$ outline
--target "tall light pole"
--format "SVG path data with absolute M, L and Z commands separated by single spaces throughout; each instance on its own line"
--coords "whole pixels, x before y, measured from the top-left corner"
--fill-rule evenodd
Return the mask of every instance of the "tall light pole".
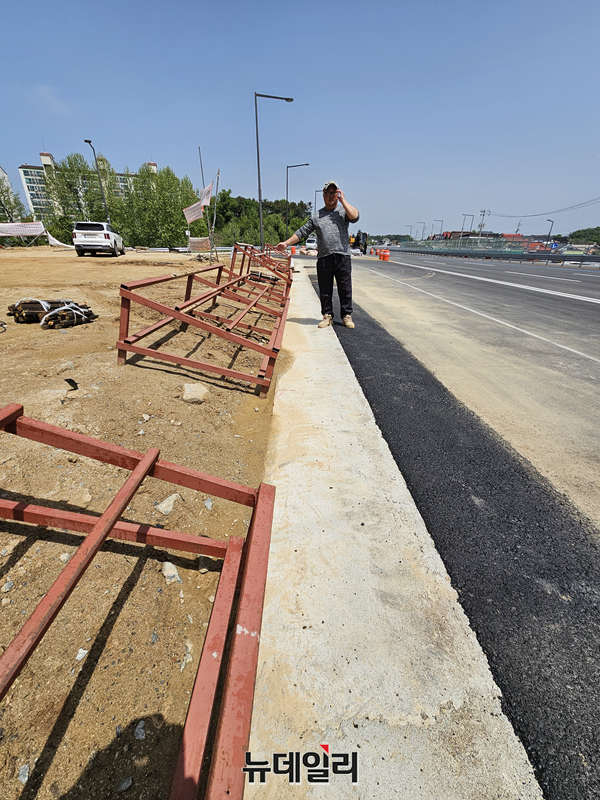
M 423 229 L 422 229 L 420 241 L 423 241 L 424 237 L 425 225 L 427 223 L 423 222 L 417 222 L 417 225 L 423 225 Z
M 550 240 L 554 222 L 553 220 L 547 219 L 547 221 L 551 223 L 551 224 L 546 245 L 547 250 L 550 245 Z
M 94 156 L 96 168 L 99 180 L 102 197 L 106 215 L 106 220 L 110 225 L 110 218 L 109 214 L 105 195 L 98 164 L 97 160 L 96 153 L 91 140 L 84 140 L 84 142 L 89 144 L 92 149 Z
M 438 222 L 440 222 L 440 237 L 442 233 L 443 224 L 443 220 L 435 219 L 434 219 L 433 223 Z M 432 231 L 433 229 L 433 224 L 432 226 Z
M 323 194 L 323 190 L 315 190 L 315 201 L 313 211 L 313 213 L 316 212 L 317 204 L 317 194 L 319 193 Z
M 292 165 L 286 166 L 286 241 L 288 237 L 288 224 L 289 210 L 288 195 L 289 173 L 289 169 L 299 167 L 310 166 L 307 162 L 304 164 Z
M 262 194 L 261 183 L 260 162 L 259 139 L 258 116 L 258 110 L 257 101 L 258 97 L 282 100 L 286 102 L 293 102 L 293 98 L 275 96 L 257 93 L 254 93 L 255 101 L 255 112 L 256 132 L 257 154 L 258 185 L 259 201 L 260 235 L 261 252 L 264 248 L 263 214 L 262 211 Z
M 412 241 L 412 225 L 405 225 L 405 227 L 409 227 L 409 235 Z

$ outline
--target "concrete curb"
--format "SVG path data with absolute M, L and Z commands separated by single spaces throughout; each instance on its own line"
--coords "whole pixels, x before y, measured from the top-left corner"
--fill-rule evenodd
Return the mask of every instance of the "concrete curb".
M 501 710 L 499 692 L 430 537 L 376 423 L 333 329 L 317 329 L 319 305 L 302 262 L 294 283 L 291 306 L 283 344 L 295 360 L 275 386 L 273 433 L 269 448 L 266 481 L 278 487 L 250 745 L 253 759 L 273 761 L 272 753 L 321 751 L 320 744 L 329 744 L 333 753 L 359 753 L 359 784 L 353 785 L 348 775 L 332 774 L 328 784 L 308 783 L 306 769 L 302 769 L 301 785 L 290 784 L 286 775 L 267 773 L 265 785 L 247 783 L 245 798 L 269 799 L 310 797 L 417 800 L 421 798 L 531 800 L 543 797 L 523 748 Z

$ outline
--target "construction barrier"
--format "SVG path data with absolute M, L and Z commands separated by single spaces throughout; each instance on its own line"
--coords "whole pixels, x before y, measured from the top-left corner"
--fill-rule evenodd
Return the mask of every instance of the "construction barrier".
M 283 257 L 273 250 L 262 252 L 250 245 L 239 243 L 234 246 L 230 264 L 216 263 L 183 275 L 169 275 L 135 281 L 120 285 L 121 306 L 119 339 L 117 343 L 117 364 L 125 365 L 127 351 L 253 384 L 259 387 L 260 395 L 266 397 L 280 348 L 289 306 L 289 297 L 292 281 L 291 256 Z M 170 354 L 160 350 L 140 346 L 138 342 L 175 320 L 179 321 L 263 355 L 258 374 L 254 375 L 208 362 Z M 139 291 L 149 287 L 186 278 L 185 290 L 182 302 L 174 307 L 143 296 Z M 130 336 L 129 329 L 131 301 L 164 314 L 164 318 Z M 214 312 L 220 301 L 226 300 L 230 316 Z M 192 298 L 192 289 L 196 283 L 207 288 Z M 237 304 L 231 313 L 231 302 Z M 207 273 L 216 273 L 211 280 Z
M 200 779 L 208 776 L 205 800 L 227 797 L 241 800 L 244 790 L 245 753 L 248 748 L 275 492 L 275 487 L 262 483 L 257 490 L 159 459 L 159 449 L 151 448 L 144 454 L 25 417 L 22 406 L 13 403 L 0 410 L 0 430 L 128 470 L 132 473 L 100 517 L 0 498 L 0 518 L 87 534 L 63 570 L 0 657 L 0 700 L 6 695 L 108 537 L 223 559 L 223 564 L 184 727 L 180 750 L 168 800 L 196 800 Z M 119 520 L 146 477 L 160 479 L 252 508 L 247 538 L 231 537 L 228 542 Z M 210 764 L 203 764 L 210 727 L 217 725 Z M 218 682 L 224 677 L 221 703 L 215 703 Z

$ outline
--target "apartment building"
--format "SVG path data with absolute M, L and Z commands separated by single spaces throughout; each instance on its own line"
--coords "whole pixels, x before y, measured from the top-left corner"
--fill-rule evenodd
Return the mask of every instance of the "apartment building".
M 38 220 L 52 212 L 52 202 L 46 193 L 46 176 L 48 171 L 56 167 L 56 163 L 51 153 L 41 152 L 40 156 L 41 166 L 24 164 L 19 167 L 19 172 L 23 186 L 27 204 L 34 219 Z M 117 192 L 119 196 L 124 196 L 128 190 L 130 181 L 135 173 L 116 173 L 118 185 Z M 155 162 L 147 162 L 153 172 L 157 172 L 157 166 Z

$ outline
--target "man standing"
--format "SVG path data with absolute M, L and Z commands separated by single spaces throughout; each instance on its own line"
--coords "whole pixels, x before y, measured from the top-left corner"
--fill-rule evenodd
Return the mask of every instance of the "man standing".
M 348 228 L 350 223 L 356 223 L 359 218 L 359 211 L 347 202 L 343 192 L 334 181 L 326 181 L 323 191 L 323 195 L 325 207 L 314 213 L 306 223 L 287 240 L 278 244 L 277 249 L 282 252 L 287 246 L 296 244 L 314 231 L 318 242 L 317 274 L 323 319 L 317 326 L 324 329 L 333 323 L 333 283 L 335 278 L 340 302 L 342 322 L 346 328 L 355 328 L 352 318 L 352 298 L 351 263 Z M 337 208 L 340 203 L 342 208 Z

